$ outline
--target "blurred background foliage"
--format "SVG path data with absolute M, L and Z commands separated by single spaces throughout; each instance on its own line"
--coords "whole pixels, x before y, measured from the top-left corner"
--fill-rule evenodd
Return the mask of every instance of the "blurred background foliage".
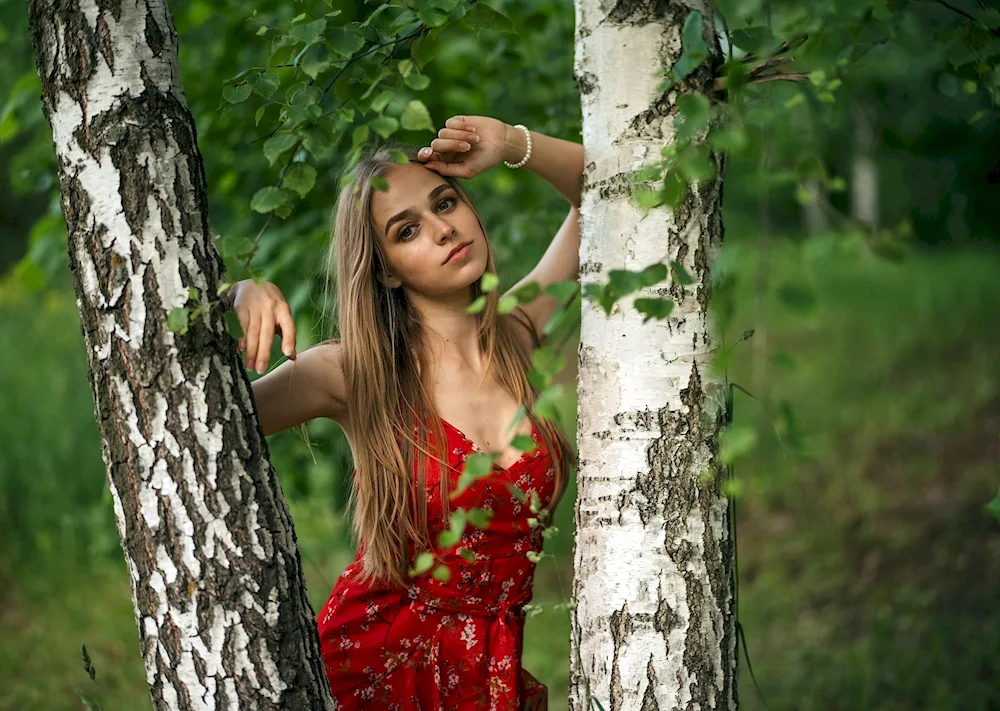
M 752 83 L 715 108 L 731 121 L 725 200 L 726 244 L 717 266 L 718 375 L 740 386 L 729 443 L 739 527 L 740 615 L 757 680 L 770 709 L 1000 709 L 1000 528 L 986 510 L 1000 479 L 1000 259 L 995 212 L 999 190 L 1000 13 L 981 0 L 772 0 L 725 0 L 717 3 L 745 67 L 790 43 L 793 62 L 776 67 L 802 80 Z M 321 263 L 339 174 L 356 146 L 383 133 L 424 145 L 432 134 L 400 127 L 409 101 L 422 101 L 435 128 L 453 114 L 484 114 L 567 139 L 580 141 L 580 101 L 573 75 L 573 7 L 557 0 L 479 0 L 511 19 L 440 23 L 432 1 L 414 3 L 424 14 L 389 31 L 391 11 L 370 24 L 367 43 L 422 32 L 383 64 L 394 70 L 378 79 L 383 52 L 351 66 L 297 130 L 295 148 L 270 162 L 261 149 L 306 92 L 306 66 L 323 86 L 346 64 L 335 51 L 380 5 L 357 0 L 237 3 L 193 1 L 173 4 L 185 92 L 196 121 L 208 180 L 211 220 L 236 278 L 247 242 L 261 235 L 250 267 L 282 288 L 299 322 L 299 350 L 324 337 Z M 75 688 L 94 693 L 79 660 L 79 645 L 88 644 L 106 710 L 149 708 L 129 595 L 108 497 L 67 261 L 51 133 L 42 114 L 23 1 L 0 0 L 0 395 L 0 711 L 81 708 Z M 295 431 L 270 437 L 271 455 L 293 509 L 313 603 L 318 609 L 352 552 L 342 511 L 351 456 L 336 425 L 318 420 L 307 425 L 315 458 Z M 515 282 L 537 261 L 565 213 L 565 202 L 534 175 L 498 168 L 468 184 L 497 248 L 504 285 Z M 550 686 L 553 709 L 565 709 L 569 643 L 568 615 L 553 604 L 568 599 L 572 577 L 572 497 L 567 497 L 537 576 L 538 613 L 528 621 L 525 665 Z M 280 38 L 336 10 L 321 41 L 308 49 Z M 281 191 L 276 218 L 250 207 L 256 195 L 269 186 Z M 280 85 L 272 95 L 242 93 L 267 66 Z M 762 709 L 743 660 L 743 707 Z M 406 81 L 398 63 L 415 53 L 426 63 L 408 71 L 428 79 Z M 293 162 L 315 168 L 314 186 L 301 166 L 293 192 L 283 182 Z

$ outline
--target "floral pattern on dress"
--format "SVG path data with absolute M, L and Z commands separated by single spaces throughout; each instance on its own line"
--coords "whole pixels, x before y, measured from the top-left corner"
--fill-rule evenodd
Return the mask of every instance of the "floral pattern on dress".
M 525 606 L 531 599 L 535 566 L 525 554 L 542 550 L 541 527 L 532 528 L 527 521 L 535 515 L 510 491 L 512 486 L 526 493 L 535 492 L 544 506 L 549 503 L 556 487 L 551 455 L 533 426 L 531 435 L 537 446 L 506 468 L 495 467 L 491 475 L 477 480 L 450 503 L 453 509 L 487 508 L 494 512 L 486 529 L 467 525 L 457 546 L 435 552 L 452 572 L 446 583 L 426 575 L 411 580 L 405 588 L 364 584 L 359 580 L 360 556 L 343 571 L 317 619 L 324 662 L 337 710 L 370 709 L 378 711 L 540 711 L 547 708 L 547 688 L 521 667 Z M 448 489 L 454 491 L 466 457 L 481 450 L 458 429 L 445 421 Z M 426 470 L 428 518 L 432 542 L 447 526 L 440 494 L 441 467 L 429 462 Z M 469 561 L 457 552 L 463 548 L 472 553 Z

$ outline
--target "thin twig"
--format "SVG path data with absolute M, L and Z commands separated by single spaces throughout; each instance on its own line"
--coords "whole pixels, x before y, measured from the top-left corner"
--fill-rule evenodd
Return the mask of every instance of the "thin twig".
M 951 4 L 945 0 L 934 0 L 934 1 L 961 16 L 980 27 L 984 27 L 983 22 L 971 14 Z M 994 29 L 990 29 L 986 28 L 990 33 L 996 36 L 1000 36 L 1000 28 Z M 985 8 L 980 0 L 980 5 Z

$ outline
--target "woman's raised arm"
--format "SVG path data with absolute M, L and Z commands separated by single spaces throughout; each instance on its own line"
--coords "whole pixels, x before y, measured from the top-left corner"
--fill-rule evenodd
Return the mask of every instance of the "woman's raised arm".
M 288 305 L 275 285 L 268 283 L 258 285 L 248 279 L 233 286 L 229 296 L 245 334 L 239 343 L 240 350 L 246 350 L 246 366 L 262 373 L 266 371 L 273 337 L 277 332 L 283 340 L 283 351 L 290 359 L 251 383 L 261 427 L 265 436 L 284 430 L 318 417 L 327 417 L 344 424 L 347 414 L 341 347 L 340 341 L 327 341 L 316 345 L 295 356 L 295 328 Z

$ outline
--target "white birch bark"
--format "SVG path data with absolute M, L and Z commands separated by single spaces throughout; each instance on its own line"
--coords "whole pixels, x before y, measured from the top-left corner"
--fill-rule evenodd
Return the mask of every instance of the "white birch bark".
M 643 324 L 629 297 L 619 302 L 610 316 L 588 303 L 584 306 L 580 349 L 578 442 L 580 459 L 576 527 L 573 635 L 570 705 L 575 711 L 604 710 L 736 709 L 736 648 L 731 543 L 727 502 L 722 493 L 716 446 L 723 416 L 722 388 L 709 373 L 713 344 L 706 311 L 710 292 L 709 266 L 721 243 L 721 176 L 695 187 L 676 210 L 656 209 L 644 215 L 629 201 L 627 174 L 654 159 L 674 137 L 673 121 L 678 93 L 710 87 L 720 59 L 710 23 L 710 2 L 638 0 L 577 0 L 576 73 L 582 96 L 586 164 L 582 209 L 581 280 L 604 282 L 610 269 L 639 270 L 659 261 L 679 260 L 695 280 L 689 287 L 672 282 L 651 292 L 677 300 L 670 319 Z M 701 10 L 713 57 L 681 85 L 661 94 L 656 86 L 682 53 L 681 29 L 691 9 Z
M 177 64 L 177 36 L 165 0 L 31 0 L 30 25 L 46 115 L 51 125 L 60 169 L 62 204 L 69 235 L 68 245 L 109 485 L 129 574 L 148 683 L 156 710 L 333 709 L 319 651 L 313 611 L 306 595 L 292 523 L 258 425 L 250 389 L 231 338 L 225 332 L 222 307 L 210 309 L 182 337 L 167 329 L 167 315 L 174 307 L 191 306 L 189 287 L 214 298 L 223 273 L 208 227 L 206 185 L 192 117 L 186 107 Z
M 852 164 L 851 197 L 851 210 L 853 218 L 874 229 L 878 228 L 879 193 L 878 188 L 878 167 L 872 155 L 872 147 L 876 139 L 870 119 L 859 104 L 854 104 L 851 109 L 851 118 L 853 125 L 854 150 Z

